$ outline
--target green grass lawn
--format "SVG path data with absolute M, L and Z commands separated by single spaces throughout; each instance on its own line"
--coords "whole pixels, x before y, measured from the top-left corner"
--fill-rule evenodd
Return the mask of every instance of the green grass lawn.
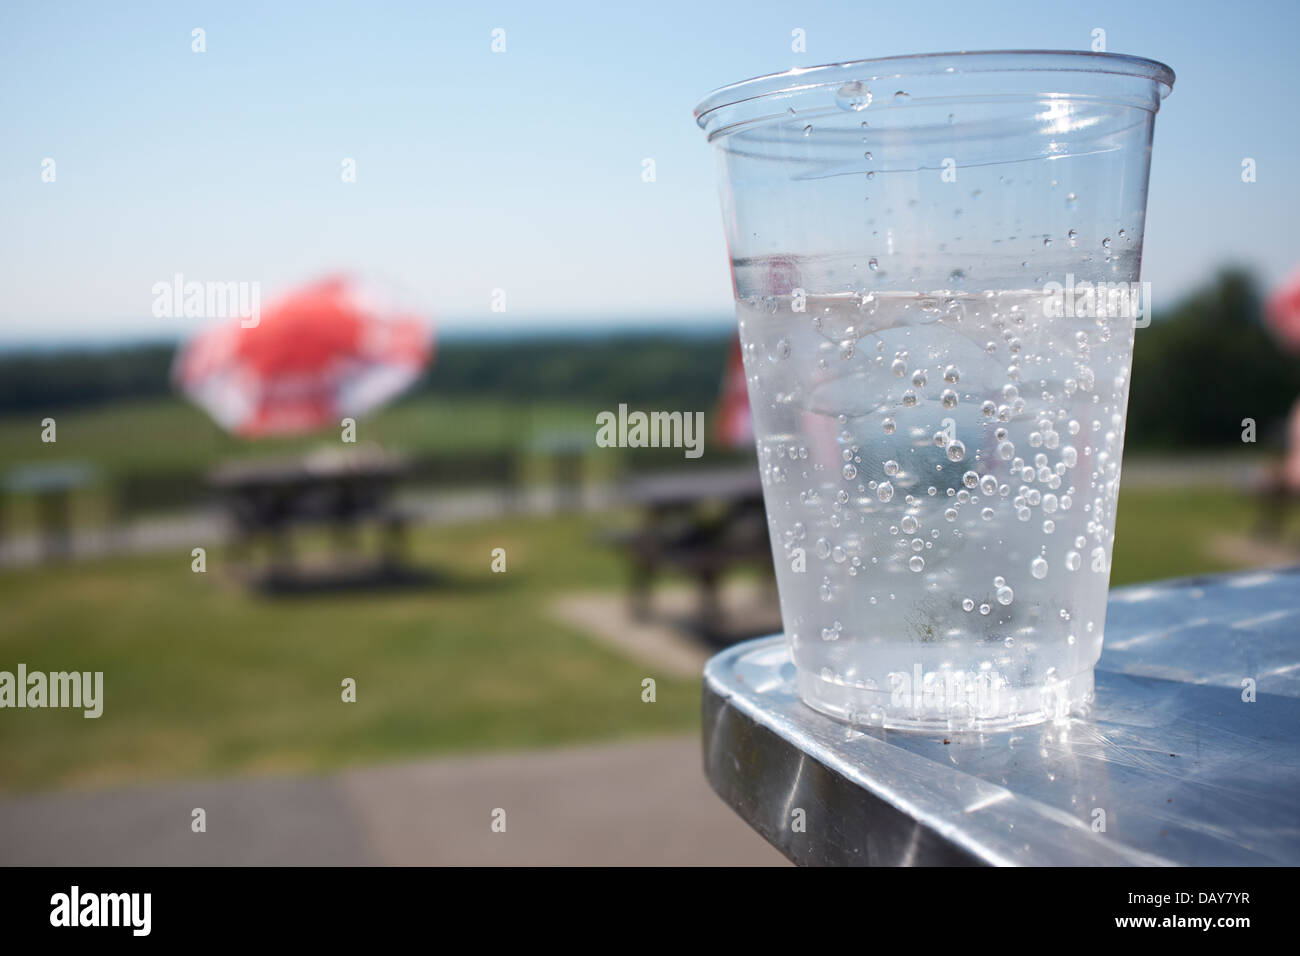
M 53 413 L 57 426 L 57 443 L 41 442 L 41 413 L 0 416 L 0 472 L 20 462 L 91 461 L 107 476 L 131 472 L 201 469 L 232 458 L 293 454 L 339 438 L 336 430 L 310 436 L 247 441 L 226 433 L 201 410 L 180 398 L 172 397 L 70 409 Z M 554 403 L 521 406 L 498 400 L 441 399 L 416 395 L 384 409 L 358 424 L 357 439 L 414 452 L 495 449 L 515 446 L 531 432 L 553 428 L 592 425 L 593 413 L 577 405 Z
M 6 710 L 0 714 L 0 789 L 95 785 L 173 776 L 269 771 L 317 771 L 345 764 L 444 752 L 517 747 L 690 729 L 698 721 L 699 683 L 657 675 L 550 619 L 545 609 L 553 596 L 575 587 L 619 587 L 622 568 L 590 543 L 594 525 L 565 518 L 425 531 L 415 536 L 414 559 L 452 576 L 446 584 L 417 592 L 274 599 L 255 597 L 222 576 L 219 556 L 211 555 L 207 574 L 193 574 L 188 553 L 1 574 L 0 668 L 12 670 L 20 660 L 34 670 L 103 670 L 105 714 L 91 721 L 72 711 Z M 340 683 L 347 676 L 357 680 L 357 703 L 342 703 Z M 508 572 L 490 572 L 491 551 L 506 548 Z M 657 678 L 657 702 L 641 702 L 641 680 Z
M 546 608 L 556 596 L 572 590 L 622 587 L 623 563 L 593 542 L 601 518 L 525 520 L 422 530 L 414 536 L 414 558 L 451 576 L 446 584 L 419 592 L 268 599 L 250 594 L 221 573 L 221 555 L 211 554 L 207 574 L 191 573 L 189 552 L 0 573 L 0 669 L 101 670 L 105 673 L 104 716 L 94 721 L 64 710 L 0 711 L 0 790 L 94 786 L 172 777 L 280 771 L 314 772 L 356 763 L 486 749 L 526 747 L 695 729 L 698 724 L 699 682 L 648 674 L 645 668 L 550 618 Z M 1229 568 L 1205 549 L 1214 535 L 1243 534 L 1251 515 L 1249 503 L 1223 490 L 1124 491 L 1112 580 L 1115 585 Z M 357 680 L 358 703 L 342 704 L 340 682 L 347 676 Z M 508 572 L 490 573 L 490 554 L 497 546 L 507 550 Z M 641 680 L 657 677 L 658 702 L 641 702 Z

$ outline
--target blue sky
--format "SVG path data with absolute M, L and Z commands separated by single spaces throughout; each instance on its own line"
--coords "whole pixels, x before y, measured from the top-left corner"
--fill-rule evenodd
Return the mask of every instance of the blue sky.
M 1096 26 L 1107 30 L 1108 50 L 1164 60 L 1179 76 L 1157 122 L 1143 275 L 1167 302 L 1230 261 L 1244 263 L 1272 282 L 1300 261 L 1300 131 L 1295 103 L 1300 4 L 1121 3 L 544 3 L 499 4 L 335 3 L 10 3 L 0 13 L 0 209 L 5 227 L 0 233 L 0 344 L 176 335 L 183 320 L 151 317 L 151 286 L 178 272 L 195 279 L 259 281 L 265 295 L 341 266 L 393 280 L 439 316 L 444 328 L 545 328 L 564 321 L 608 328 L 647 315 L 684 322 L 729 316 L 731 295 L 711 157 L 689 111 L 712 88 L 761 73 L 846 59 L 957 49 L 1032 48 L 1086 49 Z M 1259 164 L 1256 184 L 1241 183 L 1241 160 L 1249 155 Z M 807 31 L 807 53 L 792 53 L 789 36 L 796 26 Z M 357 183 L 339 181 L 343 157 L 356 159 Z M 191 53 L 192 28 L 205 29 L 207 53 Z M 504 315 L 488 308 L 496 287 L 508 293 Z M 491 53 L 491 31 L 506 30 L 506 53 Z M 55 159 L 57 181 L 41 183 L 41 161 Z M 644 157 L 655 159 L 657 182 L 640 179 Z

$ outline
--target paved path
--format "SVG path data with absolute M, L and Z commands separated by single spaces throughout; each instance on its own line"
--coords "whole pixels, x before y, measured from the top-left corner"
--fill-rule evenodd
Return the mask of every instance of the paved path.
M 710 648 L 695 634 L 694 625 L 699 613 L 699 589 L 688 585 L 660 585 L 653 590 L 650 616 L 644 620 L 632 613 L 626 592 L 581 592 L 562 595 L 550 607 L 553 617 L 616 649 L 620 653 L 657 671 L 697 680 L 708 658 L 720 648 Z M 782 631 L 782 616 L 769 583 L 743 579 L 725 582 L 719 589 L 719 603 L 730 630 L 744 637 L 762 636 Z
M 785 860 L 715 796 L 702 775 L 699 738 L 691 736 L 545 751 L 452 758 L 354 770 L 316 778 L 268 777 L 182 783 L 99 792 L 44 794 L 0 801 L 0 865 L 773 865 Z M 206 810 L 207 833 L 191 833 L 191 813 L 196 806 Z M 495 808 L 506 810 L 506 832 L 491 832 Z

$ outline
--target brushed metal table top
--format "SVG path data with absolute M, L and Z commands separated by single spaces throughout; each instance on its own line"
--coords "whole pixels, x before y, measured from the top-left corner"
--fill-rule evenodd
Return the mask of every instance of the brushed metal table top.
M 1096 705 L 1091 716 L 995 734 L 902 732 L 850 727 L 803 706 L 794 691 L 794 667 L 780 635 L 737 644 L 706 664 L 703 694 L 705 771 L 715 791 L 761 834 L 794 861 L 802 864 L 1151 865 L 1300 865 L 1300 568 L 1178 580 L 1117 590 L 1110 597 L 1103 654 L 1096 671 Z

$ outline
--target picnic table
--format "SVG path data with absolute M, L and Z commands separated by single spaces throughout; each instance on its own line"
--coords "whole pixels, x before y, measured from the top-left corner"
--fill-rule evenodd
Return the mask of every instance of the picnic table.
M 700 595 L 699 624 L 706 636 L 717 637 L 726 631 L 719 599 L 719 581 L 730 569 L 747 564 L 760 566 L 771 574 L 771 552 L 763 503 L 761 478 L 755 465 L 735 469 L 674 472 L 634 479 L 626 488 L 624 502 L 642 510 L 641 522 L 634 529 L 611 536 L 612 542 L 629 556 L 631 569 L 630 598 L 633 615 L 642 619 L 649 616 L 653 582 L 661 572 L 671 569 L 687 574 L 697 583 Z
M 1112 592 L 1103 653 L 1096 671 L 1096 702 L 1092 716 L 1000 733 L 904 732 L 848 727 L 800 703 L 784 637 L 763 638 L 732 647 L 709 660 L 704 679 L 704 764 L 714 790 L 761 834 L 796 863 L 875 865 L 1148 865 L 1300 865 L 1300 736 L 1300 568 L 1187 579 Z M 792 807 L 807 812 L 801 833 L 791 826 Z
M 259 539 L 267 541 L 271 563 L 264 573 L 255 576 L 260 584 L 274 590 L 366 584 L 396 583 L 412 578 L 412 572 L 404 566 L 405 534 L 409 516 L 392 503 L 392 491 L 409 467 L 405 458 L 370 448 L 340 450 L 328 449 L 299 458 L 229 462 L 216 469 L 208 480 L 225 505 L 233 527 L 235 552 L 246 556 Z M 334 547 L 333 562 L 322 568 L 309 569 L 297 562 L 291 534 L 298 525 L 324 524 L 331 529 Z M 356 561 L 361 526 L 368 521 L 380 526 L 381 536 L 378 560 Z
M 6 500 L 12 495 L 29 495 L 35 500 L 41 556 L 46 560 L 57 560 L 71 557 L 72 547 L 70 499 L 73 493 L 89 485 L 95 476 L 95 469 L 85 462 L 57 462 L 51 463 L 19 465 L 10 470 L 0 484 L 0 500 Z M 0 512 L 0 533 L 6 524 Z

